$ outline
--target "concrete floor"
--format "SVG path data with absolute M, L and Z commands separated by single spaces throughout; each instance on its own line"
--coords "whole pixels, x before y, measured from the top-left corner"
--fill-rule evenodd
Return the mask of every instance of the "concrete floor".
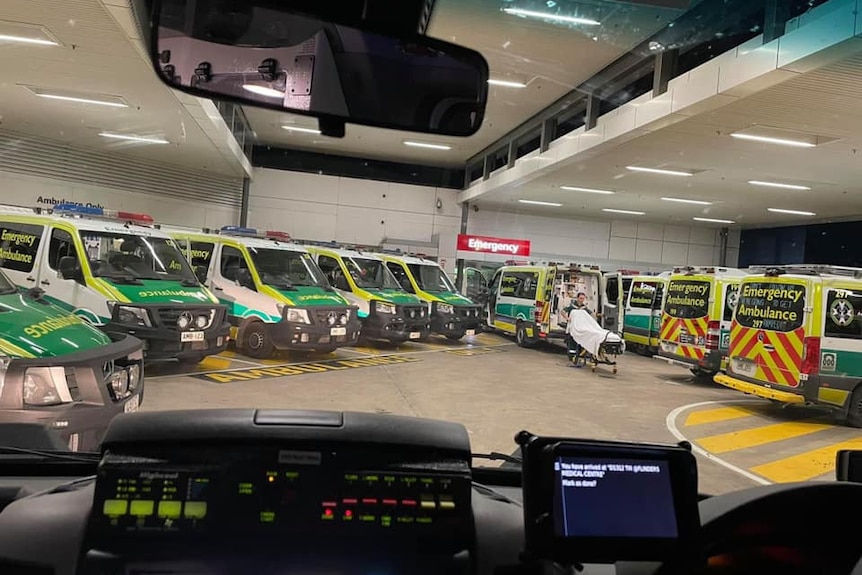
M 426 343 L 343 349 L 330 356 L 284 355 L 260 362 L 231 352 L 207 360 L 191 372 L 172 364 L 149 365 L 144 410 L 237 407 L 296 408 L 363 411 L 400 414 L 455 421 L 464 424 L 469 431 L 474 452 L 514 451 L 513 434 L 523 429 L 539 434 L 645 441 L 674 442 L 684 438 L 694 442 L 700 462 L 701 491 L 716 494 L 762 483 L 829 478 L 834 472 L 834 451 L 840 448 L 862 449 L 861 431 L 841 426 L 821 412 L 808 409 L 785 410 L 706 381 L 697 381 L 683 369 L 629 353 L 620 359 L 618 375 L 600 367 L 596 372 L 569 367 L 562 348 L 521 349 L 505 338 L 486 333 L 455 343 L 433 337 Z

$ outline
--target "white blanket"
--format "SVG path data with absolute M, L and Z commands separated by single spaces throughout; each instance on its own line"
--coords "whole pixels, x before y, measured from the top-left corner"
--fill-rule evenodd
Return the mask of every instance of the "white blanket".
M 569 335 L 581 346 L 594 356 L 599 356 L 600 346 L 606 342 L 620 342 L 621 338 L 617 334 L 603 328 L 598 323 L 586 310 L 575 309 L 570 312 L 567 330 Z

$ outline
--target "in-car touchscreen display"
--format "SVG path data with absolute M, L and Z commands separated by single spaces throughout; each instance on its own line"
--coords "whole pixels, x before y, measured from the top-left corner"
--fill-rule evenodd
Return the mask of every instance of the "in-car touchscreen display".
M 641 538 L 676 539 L 679 535 L 669 461 L 659 459 L 654 460 L 571 457 L 557 454 L 553 463 L 555 479 L 554 483 L 555 535 L 560 537 Z

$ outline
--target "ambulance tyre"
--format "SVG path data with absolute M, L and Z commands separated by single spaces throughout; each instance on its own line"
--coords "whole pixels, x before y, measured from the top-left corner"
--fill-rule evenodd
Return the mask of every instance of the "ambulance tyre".
M 516 327 L 516 332 L 515 336 L 516 342 L 519 347 L 530 347 L 530 345 L 527 334 L 526 328 L 523 323 L 519 322 Z
M 848 408 L 846 419 L 848 425 L 858 428 L 862 427 L 862 384 L 856 387 L 851 396 Z
M 240 331 L 238 341 L 240 345 L 240 351 L 247 356 L 257 359 L 263 359 L 271 357 L 274 352 L 274 347 L 263 322 L 255 320 L 244 325 Z
M 700 378 L 707 378 L 712 379 L 716 373 L 705 370 L 698 368 L 691 368 L 691 372 L 695 377 Z

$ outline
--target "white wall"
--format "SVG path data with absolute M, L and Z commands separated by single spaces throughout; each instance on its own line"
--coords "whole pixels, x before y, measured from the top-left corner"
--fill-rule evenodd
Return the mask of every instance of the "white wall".
M 196 200 L 186 201 L 163 196 L 114 188 L 0 171 L 0 185 L 3 191 L 0 195 L 0 203 L 28 206 L 51 207 L 54 203 L 69 202 L 98 205 L 108 209 L 125 210 L 150 214 L 158 223 L 196 227 L 207 227 L 216 228 L 225 225 L 236 224 L 239 220 L 239 210 L 231 207 L 209 204 Z
M 366 245 L 385 245 L 435 255 L 446 261 L 446 269 L 454 269 L 456 238 L 460 228 L 460 207 L 456 202 L 457 192 L 453 190 L 258 168 L 250 189 L 249 226 L 285 231 L 297 238 L 327 241 L 331 240 Z M 717 228 L 707 227 L 669 226 L 621 220 L 611 222 L 577 220 L 488 211 L 469 212 L 468 234 L 527 239 L 532 241 L 532 259 L 551 259 L 600 264 L 606 269 L 633 268 L 659 272 L 675 265 L 709 265 L 718 263 L 720 242 Z M 727 265 L 736 265 L 738 258 L 739 233 L 731 233 Z M 503 261 L 508 258 L 487 254 L 470 254 L 470 260 Z M 427 247 L 432 241 L 439 249 Z M 438 198 L 443 206 L 436 208 Z

